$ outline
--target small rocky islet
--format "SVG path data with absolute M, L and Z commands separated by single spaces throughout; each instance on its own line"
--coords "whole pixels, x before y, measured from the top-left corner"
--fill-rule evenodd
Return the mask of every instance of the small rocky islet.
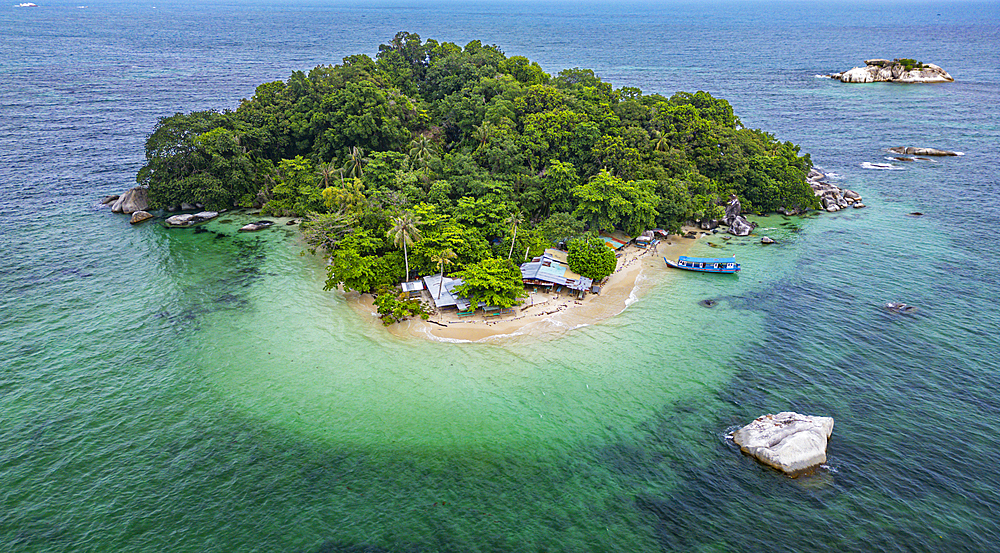
M 865 67 L 855 67 L 849 70 L 824 76 L 846 83 L 866 83 L 883 82 L 907 84 L 938 83 L 954 82 L 954 78 L 945 70 L 934 64 L 920 62 L 913 59 L 897 58 L 893 60 L 881 59 L 873 59 L 865 60 Z

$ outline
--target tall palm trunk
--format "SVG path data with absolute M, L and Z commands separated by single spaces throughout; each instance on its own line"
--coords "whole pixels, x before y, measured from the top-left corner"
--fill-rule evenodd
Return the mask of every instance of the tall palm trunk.
M 406 280 L 408 283 L 409 279 L 408 256 L 406 244 L 406 240 L 404 238 L 403 243 L 404 255 L 404 259 L 406 271 Z
M 509 260 L 511 258 L 513 249 L 515 244 L 517 231 L 517 226 L 514 226 L 514 234 L 512 239 L 512 243 L 508 257 Z

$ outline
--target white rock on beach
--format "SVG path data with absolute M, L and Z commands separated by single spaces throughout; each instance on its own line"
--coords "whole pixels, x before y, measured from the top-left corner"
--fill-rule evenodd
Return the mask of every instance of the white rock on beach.
M 826 450 L 828 441 L 834 426 L 834 419 L 830 417 L 812 416 L 789 412 L 780 412 L 759 417 L 749 424 L 733 433 L 732 438 L 745 454 L 749 454 L 765 464 L 788 474 L 795 476 L 826 462 Z

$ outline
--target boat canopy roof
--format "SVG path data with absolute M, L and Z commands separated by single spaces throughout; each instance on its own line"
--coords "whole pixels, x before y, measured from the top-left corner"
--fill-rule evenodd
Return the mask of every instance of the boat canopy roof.
M 694 263 L 736 263 L 735 256 L 726 258 L 700 258 L 684 256 L 679 256 L 679 261 L 684 261 Z

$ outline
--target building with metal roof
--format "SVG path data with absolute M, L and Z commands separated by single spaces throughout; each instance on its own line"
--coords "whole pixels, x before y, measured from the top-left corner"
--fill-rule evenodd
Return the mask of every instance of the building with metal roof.
M 423 277 L 423 281 L 431 297 L 431 299 L 437 309 L 443 309 L 455 307 L 460 311 L 467 311 L 472 307 L 471 303 L 468 299 L 459 296 L 454 290 L 455 287 L 462 285 L 464 281 L 461 279 L 454 279 L 446 276 L 442 278 L 440 275 L 435 274 Z
M 403 282 L 401 286 L 402 291 L 411 297 L 415 295 L 419 295 L 424 288 L 424 283 L 419 280 L 415 280 L 417 281 Z
M 564 286 L 572 290 L 583 291 L 590 290 L 593 282 L 591 278 L 583 277 L 570 270 L 566 258 L 566 253 L 558 250 L 547 249 L 542 256 L 534 258 L 531 262 L 523 263 L 520 268 L 524 284 L 536 286 Z

